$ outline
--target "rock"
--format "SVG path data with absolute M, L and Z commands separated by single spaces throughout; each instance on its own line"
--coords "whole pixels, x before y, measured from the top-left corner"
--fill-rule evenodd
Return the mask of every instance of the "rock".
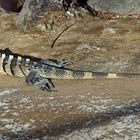
M 47 27 L 46 29 L 46 25 L 42 23 L 43 24 L 38 24 L 37 27 L 37 29 L 39 29 L 43 31 L 46 31 Z
M 62 52 L 58 50 L 54 50 L 51 54 L 51 56 L 59 56 L 63 53 Z
M 100 11 L 112 12 L 124 15 L 137 14 L 139 14 L 140 12 L 140 0 L 89 0 L 89 4 L 94 6 L 95 10 Z
M 2 11 L 7 10 L 5 11 L 20 12 L 18 16 L 17 17 L 16 22 L 20 27 L 25 28 L 35 21 L 40 14 L 46 11 L 55 10 L 61 7 L 62 7 L 62 0 L 0 0 L 0 10 Z M 140 12 L 140 0 L 113 0 L 89 0 L 88 2 L 90 6 L 94 7 L 94 9 L 100 12 L 111 12 L 124 15 L 139 14 Z M 84 1 L 81 0 L 72 0 L 76 3 L 80 3 Z M 68 11 L 67 13 L 72 16 L 75 16 L 72 14 Z M 21 9 L 21 13 L 20 11 Z
M 103 34 L 115 34 L 116 33 L 116 29 L 112 28 L 106 28 L 103 30 Z
M 50 0 L 25 0 L 23 7 L 16 20 L 17 25 L 18 25 L 25 28 L 31 24 L 29 23 L 31 23 L 36 20 L 39 15 L 43 12 L 50 10 L 55 9 L 58 7 L 59 7 L 59 3 L 61 3 L 57 0 L 58 1 Z

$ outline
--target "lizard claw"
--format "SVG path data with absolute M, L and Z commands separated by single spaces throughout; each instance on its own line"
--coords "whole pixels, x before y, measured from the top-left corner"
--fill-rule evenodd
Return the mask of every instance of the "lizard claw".
M 51 79 L 45 79 L 45 83 L 42 84 L 40 88 L 43 90 L 46 90 L 50 92 L 55 91 L 53 90 L 55 87 Z
M 29 73 L 29 74 L 26 78 L 26 82 L 31 85 L 36 85 L 41 86 L 39 87 L 43 90 L 46 90 L 50 92 L 55 90 L 53 90 L 55 87 L 51 79 L 43 77 L 42 77 L 35 71 L 33 71 Z

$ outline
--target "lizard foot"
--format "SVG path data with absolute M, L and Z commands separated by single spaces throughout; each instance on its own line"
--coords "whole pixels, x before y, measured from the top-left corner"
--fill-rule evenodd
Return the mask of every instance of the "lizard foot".
M 51 79 L 42 77 L 35 71 L 33 71 L 29 73 L 26 78 L 26 82 L 30 85 L 38 85 L 42 90 L 46 90 L 50 92 L 53 91 L 54 91 L 55 86 L 54 85 Z
M 51 79 L 45 79 L 47 78 L 43 79 L 43 82 L 40 87 L 42 90 L 46 90 L 50 92 L 55 91 L 54 89 L 55 87 Z

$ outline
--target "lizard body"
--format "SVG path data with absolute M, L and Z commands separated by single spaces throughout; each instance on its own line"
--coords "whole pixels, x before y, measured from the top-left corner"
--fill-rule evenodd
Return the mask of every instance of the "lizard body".
M 67 61 L 64 60 L 60 61 L 48 59 L 47 60 L 29 56 L 20 55 L 12 52 L 8 49 L 4 49 L 6 50 L 0 50 L 0 73 L 10 75 L 16 77 L 25 77 L 27 83 L 33 85 L 39 85 L 42 89 L 50 91 L 54 88 L 54 84 L 53 84 L 51 79 L 88 79 L 103 78 L 107 78 L 111 79 L 112 78 L 131 77 L 140 77 L 140 74 L 138 73 L 116 73 L 96 72 L 84 71 L 69 69 L 64 67 L 65 64 L 67 64 Z

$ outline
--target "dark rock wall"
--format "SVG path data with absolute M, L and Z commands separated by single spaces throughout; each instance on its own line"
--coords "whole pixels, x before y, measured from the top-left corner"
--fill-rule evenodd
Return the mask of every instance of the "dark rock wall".
M 0 0 L 0 6 L 4 9 L 8 11 L 11 11 L 16 12 L 17 8 L 18 1 L 16 0 Z
M 24 2 L 24 0 L 0 0 L 0 7 L 7 11 L 18 12 L 20 11 L 17 11 L 21 8 Z

